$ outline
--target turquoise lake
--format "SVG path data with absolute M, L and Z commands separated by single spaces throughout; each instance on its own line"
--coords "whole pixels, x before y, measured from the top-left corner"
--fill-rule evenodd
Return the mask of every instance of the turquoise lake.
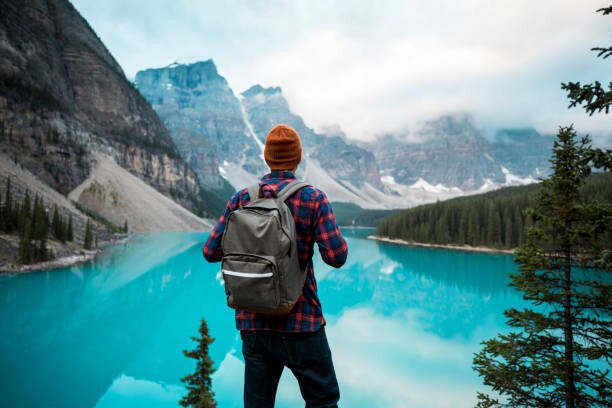
M 220 408 L 242 407 L 243 364 L 240 337 L 234 326 L 233 311 L 226 306 L 224 291 L 218 275 L 219 264 L 206 264 L 200 252 L 208 233 L 134 234 L 127 243 L 112 245 L 91 263 L 63 269 L 0 277 L 0 407 L 176 407 L 185 390 L 179 379 L 193 371 L 195 362 L 183 356 L 182 351 L 196 345 L 189 337 L 197 335 L 200 318 L 205 317 L 215 341 L 210 350 L 217 369 L 212 382 Z M 369 231 L 343 230 L 349 246 L 349 260 L 340 270 L 325 266 L 315 249 L 315 271 L 327 324 L 326 328 L 341 389 L 341 407 L 472 407 L 478 390 L 485 390 L 472 367 L 473 354 L 481 349 L 480 342 L 506 330 L 503 309 L 524 304 L 519 292 L 508 286 L 508 274 L 518 270 L 511 255 L 462 252 L 379 243 L 364 238 Z M 276 407 L 303 407 L 297 383 L 287 369 L 281 378 Z

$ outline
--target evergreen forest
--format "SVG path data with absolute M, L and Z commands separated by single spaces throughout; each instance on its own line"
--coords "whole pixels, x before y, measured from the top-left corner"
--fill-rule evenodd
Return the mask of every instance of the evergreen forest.
M 8 234 L 17 234 L 19 238 L 19 245 L 17 261 L 21 264 L 26 264 L 54 259 L 54 254 L 48 249 L 48 239 L 54 239 L 62 243 L 75 242 L 75 236 L 72 216 L 63 216 L 56 205 L 51 216 L 41 197 L 37 194 L 32 198 L 30 192 L 26 191 L 23 198 L 20 202 L 14 197 L 11 184 L 11 179 L 7 177 L 4 197 L 0 197 L 0 232 Z M 91 222 L 88 218 L 85 231 L 83 245 L 84 249 L 93 249 L 95 239 Z
M 510 187 L 482 194 L 458 198 L 412 208 L 382 219 L 378 224 L 376 231 L 377 236 L 422 243 L 479 246 L 501 249 L 513 249 L 525 243 L 525 231 L 531 222 L 525 210 L 533 206 L 540 187 L 539 183 L 526 186 Z M 608 173 L 594 173 L 580 189 L 584 199 L 588 201 L 612 202 L 612 175 Z M 607 248 L 612 247 L 612 233 L 608 233 L 602 244 Z

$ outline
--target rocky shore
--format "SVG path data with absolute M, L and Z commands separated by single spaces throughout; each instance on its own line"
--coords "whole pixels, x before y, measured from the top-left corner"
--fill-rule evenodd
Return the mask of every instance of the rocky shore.
M 47 242 L 48 251 L 52 254 L 53 258 L 46 261 L 36 262 L 29 264 L 21 264 L 18 262 L 19 244 L 19 237 L 13 234 L 0 234 L 0 274 L 14 274 L 42 270 L 57 269 L 83 263 L 92 259 L 98 254 L 102 252 L 104 247 L 109 244 L 123 241 L 127 239 L 124 235 L 118 236 L 110 241 L 106 241 L 99 243 L 100 247 L 92 250 L 87 250 L 75 243 L 63 243 L 53 239 Z
M 462 245 L 442 244 L 436 244 L 422 243 L 398 239 L 394 239 L 386 237 L 382 237 L 371 235 L 366 238 L 373 240 L 390 243 L 403 245 L 410 246 L 415 246 L 446 249 L 455 250 L 477 252 L 500 253 L 509 254 L 513 254 L 514 250 L 493 248 L 478 246 Z

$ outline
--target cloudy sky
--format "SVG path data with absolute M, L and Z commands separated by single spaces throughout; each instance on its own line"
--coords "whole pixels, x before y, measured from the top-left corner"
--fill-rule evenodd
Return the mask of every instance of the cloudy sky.
M 484 130 L 510 126 L 533 126 L 543 132 L 555 132 L 559 125 L 574 123 L 579 130 L 596 134 L 612 134 L 612 115 L 587 115 L 578 109 L 568 110 L 565 94 L 560 88 L 560 82 L 599 80 L 607 84 L 612 78 L 612 59 L 599 60 L 589 49 L 594 46 L 609 46 L 612 41 L 612 16 L 604 17 L 595 10 L 611 2 L 603 0 L 471 0 L 337 1 L 297 0 L 293 1 L 113 0 L 72 0 L 75 7 L 83 14 L 131 79 L 142 69 L 165 66 L 176 61 L 186 63 L 212 58 L 236 94 L 257 83 L 267 86 L 281 86 L 293 111 L 303 116 L 308 125 L 319 129 L 338 124 L 351 138 L 366 139 L 385 132 L 409 132 L 423 122 L 442 114 L 469 114 Z

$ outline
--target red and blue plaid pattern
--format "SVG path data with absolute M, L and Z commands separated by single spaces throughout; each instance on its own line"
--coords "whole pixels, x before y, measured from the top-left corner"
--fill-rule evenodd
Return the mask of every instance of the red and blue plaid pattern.
M 236 310 L 236 326 L 238 330 L 261 330 L 285 332 L 313 332 L 318 330 L 325 322 L 317 292 L 317 284 L 315 279 L 312 258 L 314 251 L 314 244 L 317 243 L 321 256 L 326 263 L 334 267 L 340 267 L 345 263 L 347 256 L 347 245 L 338 228 L 329 201 L 321 190 L 308 186 L 301 189 L 285 201 L 294 217 L 295 222 L 300 268 L 307 272 L 303 292 L 290 314 L 283 316 L 272 316 Z M 227 204 L 225 211 L 212 231 L 203 249 L 203 256 L 210 262 L 219 262 L 222 258 L 221 240 L 229 214 L 239 207 L 249 203 L 250 197 L 246 188 L 234 194 Z M 293 173 L 288 171 L 273 171 L 261 178 L 259 185 L 263 188 L 265 197 L 271 197 L 270 189 L 279 192 L 290 182 L 296 179 Z

